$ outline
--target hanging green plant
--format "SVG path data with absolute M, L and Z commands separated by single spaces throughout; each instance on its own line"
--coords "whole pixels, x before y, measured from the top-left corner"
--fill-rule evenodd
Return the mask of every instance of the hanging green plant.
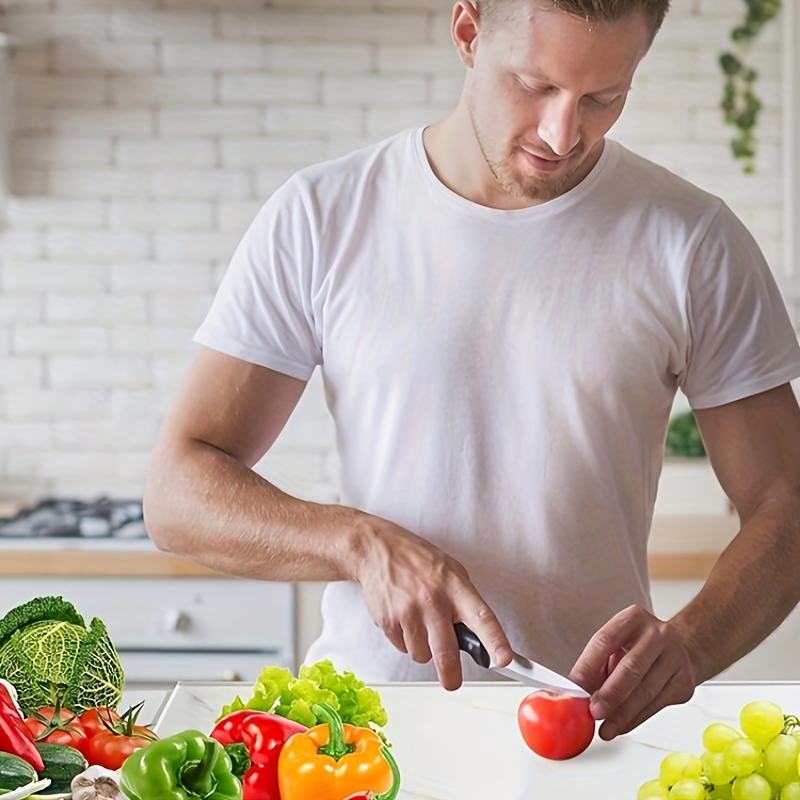
M 730 144 L 735 159 L 742 160 L 744 172 L 753 173 L 756 153 L 756 144 L 754 132 L 762 105 L 754 90 L 754 85 L 758 77 L 757 71 L 745 63 L 745 58 L 750 46 L 766 23 L 774 19 L 781 9 L 782 0 L 743 0 L 748 8 L 744 23 L 732 29 L 731 36 L 735 52 L 728 51 L 721 54 L 719 60 L 725 79 L 722 106 L 725 123 L 736 128 L 738 132 Z

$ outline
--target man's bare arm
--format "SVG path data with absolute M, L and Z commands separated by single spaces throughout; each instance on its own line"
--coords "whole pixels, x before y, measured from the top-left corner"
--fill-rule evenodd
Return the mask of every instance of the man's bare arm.
M 161 549 L 171 551 L 223 572 L 247 577 L 271 580 L 352 580 L 358 547 L 358 532 L 364 517 L 353 510 L 301 501 L 279 490 L 251 469 L 275 442 L 307 386 L 302 380 L 205 349 L 190 369 L 154 449 L 144 497 L 145 518 L 150 536 Z
M 719 408 L 696 411 L 696 415 L 712 465 L 721 485 L 740 515 L 741 531 L 719 558 L 699 595 L 671 621 L 686 642 L 699 682 L 709 679 L 752 650 L 780 624 L 800 601 L 800 411 L 789 384 Z
M 594 692 L 591 709 L 597 718 L 606 720 L 599 732 L 604 739 L 632 730 L 663 707 L 690 699 L 696 685 L 718 674 L 754 648 L 780 624 L 800 600 L 800 411 L 789 384 L 733 403 L 695 412 L 709 456 L 722 487 L 739 512 L 742 528 L 718 560 L 698 596 L 667 623 L 634 606 L 621 612 L 593 637 L 572 672 L 572 677 Z
M 155 447 L 145 493 L 145 516 L 150 536 L 158 546 L 226 573 L 258 579 L 288 581 L 358 581 L 371 616 L 395 647 L 421 664 L 434 660 L 443 687 L 455 690 L 461 683 L 460 655 L 452 623 L 463 620 L 479 635 L 497 664 L 506 665 L 511 659 L 510 645 L 494 613 L 477 592 L 463 566 L 429 542 L 391 522 L 351 508 L 310 503 L 285 494 L 250 469 L 274 443 L 301 396 L 305 382 L 206 349 L 191 368 Z

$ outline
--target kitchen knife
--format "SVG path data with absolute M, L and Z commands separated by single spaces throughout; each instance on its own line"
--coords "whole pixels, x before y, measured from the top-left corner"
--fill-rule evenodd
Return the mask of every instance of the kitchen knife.
M 459 648 L 468 654 L 478 665 L 495 671 L 519 682 L 535 687 L 578 697 L 589 697 L 588 693 L 569 679 L 514 652 L 512 662 L 506 667 L 497 667 L 492 665 L 490 655 L 475 633 L 463 623 L 456 623 L 455 627 Z

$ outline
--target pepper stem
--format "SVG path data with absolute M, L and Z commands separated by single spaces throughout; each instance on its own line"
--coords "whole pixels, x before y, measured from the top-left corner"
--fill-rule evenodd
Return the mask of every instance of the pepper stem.
M 321 754 L 330 756 L 337 761 L 352 751 L 345 741 L 343 724 L 341 718 L 334 708 L 326 703 L 319 703 L 311 706 L 311 712 L 328 725 L 329 733 L 328 743 L 317 750 Z
M 198 761 L 191 761 L 184 764 L 179 773 L 180 783 L 192 794 L 201 798 L 207 798 L 214 792 L 217 782 L 213 774 L 213 770 L 218 754 L 214 743 L 206 741 L 202 758 Z
M 376 796 L 374 800 L 396 800 L 400 789 L 401 779 L 399 768 L 388 747 L 384 745 L 379 750 L 389 765 L 393 778 L 393 783 L 390 789 L 384 794 Z
M 231 760 L 232 766 L 233 775 L 241 780 L 252 766 L 252 761 L 246 746 L 242 743 L 231 743 L 224 746 L 226 752 Z

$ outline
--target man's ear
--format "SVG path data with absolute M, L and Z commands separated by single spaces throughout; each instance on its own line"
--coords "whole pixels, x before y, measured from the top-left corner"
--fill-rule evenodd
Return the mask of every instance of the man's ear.
M 451 28 L 452 39 L 462 62 L 468 69 L 472 69 L 474 65 L 478 36 L 480 28 L 480 13 L 471 0 L 458 0 L 454 7 Z

